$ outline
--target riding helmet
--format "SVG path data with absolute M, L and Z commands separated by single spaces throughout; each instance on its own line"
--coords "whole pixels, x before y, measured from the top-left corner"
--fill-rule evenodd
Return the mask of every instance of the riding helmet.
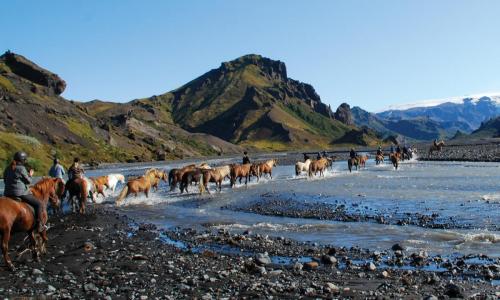
M 20 162 L 25 162 L 27 160 L 28 156 L 25 152 L 21 151 L 19 151 L 14 154 L 14 160 Z

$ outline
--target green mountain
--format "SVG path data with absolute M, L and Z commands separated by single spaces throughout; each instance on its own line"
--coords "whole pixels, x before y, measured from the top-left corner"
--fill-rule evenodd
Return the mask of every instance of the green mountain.
M 500 116 L 496 116 L 498 117 L 492 118 L 489 121 L 483 122 L 479 128 L 471 133 L 468 137 L 471 138 L 500 138 Z
M 142 105 L 140 102 L 128 104 L 107 103 L 96 101 L 85 104 L 67 100 L 60 96 L 67 84 L 57 75 L 38 66 L 22 56 L 7 51 L 0 59 L 0 167 L 4 166 L 11 158 L 15 150 L 24 149 L 33 158 L 31 162 L 37 169 L 45 171 L 50 164 L 53 156 L 59 156 L 67 165 L 74 156 L 79 156 L 86 162 L 148 161 L 191 156 L 214 155 L 220 152 L 240 152 L 241 148 L 210 135 L 190 133 L 165 119 L 162 111 L 150 108 L 154 103 Z M 115 112 L 113 116 L 104 117 L 99 114 L 112 106 Z
M 329 106 L 323 103 L 311 85 L 288 78 L 285 63 L 273 60 L 257 55 L 246 55 L 229 62 L 222 63 L 220 67 L 208 72 L 175 90 L 158 96 L 133 101 L 127 105 L 135 110 L 139 107 L 148 111 L 152 111 L 164 122 L 175 124 L 191 132 L 203 132 L 245 147 L 251 147 L 262 150 L 314 149 L 331 147 L 332 143 L 358 141 L 364 144 L 372 143 L 377 138 L 366 132 L 355 139 L 350 137 L 362 131 L 348 123 L 337 120 Z M 98 115 L 112 116 L 124 107 L 109 107 L 108 109 L 99 111 Z

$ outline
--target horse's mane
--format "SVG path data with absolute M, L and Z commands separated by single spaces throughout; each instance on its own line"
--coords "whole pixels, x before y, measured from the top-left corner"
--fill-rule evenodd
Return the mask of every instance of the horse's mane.
M 54 178 L 45 177 L 32 186 L 32 188 L 41 192 L 47 191 L 49 188 L 53 186 L 55 181 Z

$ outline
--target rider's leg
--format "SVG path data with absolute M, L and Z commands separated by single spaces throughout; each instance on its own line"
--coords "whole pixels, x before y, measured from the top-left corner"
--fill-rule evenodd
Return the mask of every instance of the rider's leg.
M 42 221 L 43 219 L 43 210 L 44 208 L 42 204 L 31 194 L 27 194 L 20 197 L 23 201 L 27 203 L 33 207 L 35 211 L 36 222 L 38 225 L 38 231 L 40 232 L 44 230 L 44 225 Z

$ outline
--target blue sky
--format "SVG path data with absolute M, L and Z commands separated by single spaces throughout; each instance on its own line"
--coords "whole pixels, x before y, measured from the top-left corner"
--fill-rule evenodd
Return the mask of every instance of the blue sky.
M 85 101 L 95 99 L 122 101 L 163 93 L 176 88 L 226 61 L 251 52 L 286 62 L 289 77 L 312 84 L 324 102 L 336 107 L 343 101 L 374 112 L 393 104 L 412 102 L 422 99 L 497 92 L 500 88 L 500 1 L 408 1 L 402 0 L 388 1 L 201 1 L 8 1 L 2 0 L 0 14 L 0 25 L 3 30 L 0 40 L 0 51 L 11 50 L 23 55 L 64 78 L 69 85 L 63 95 L 70 99 Z

